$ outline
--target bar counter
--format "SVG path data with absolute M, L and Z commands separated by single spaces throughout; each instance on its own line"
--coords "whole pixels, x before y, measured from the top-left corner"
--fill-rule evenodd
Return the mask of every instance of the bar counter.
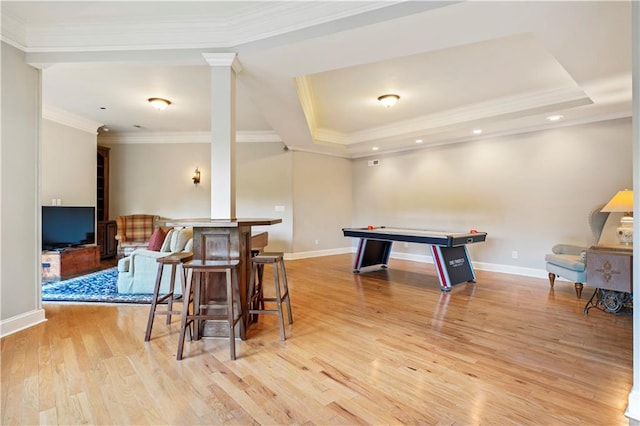
M 236 333 L 242 340 L 246 340 L 246 330 L 249 324 L 249 317 L 246 313 L 251 265 L 252 248 L 256 250 L 262 250 L 267 244 L 267 233 L 263 232 L 252 235 L 252 227 L 274 225 L 282 222 L 282 218 L 253 218 L 219 219 L 195 218 L 197 219 L 173 219 L 165 221 L 166 226 L 175 227 L 193 227 L 193 260 L 208 260 L 223 259 L 228 257 L 241 260 L 238 275 L 238 282 L 240 298 L 239 310 L 242 314 L 243 320 L 238 322 L 238 329 Z M 226 300 L 226 289 L 217 273 L 208 278 L 202 300 L 213 306 L 224 305 L 221 301 Z M 228 337 L 228 331 L 225 326 L 214 322 L 206 321 L 194 336 L 213 337 Z

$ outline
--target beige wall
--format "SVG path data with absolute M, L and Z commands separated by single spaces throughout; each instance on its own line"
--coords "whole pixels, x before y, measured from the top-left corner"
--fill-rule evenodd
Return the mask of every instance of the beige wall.
M 380 225 L 453 231 L 479 230 L 488 232 L 487 242 L 469 246 L 471 256 L 477 267 L 494 268 L 527 274 L 544 270 L 544 256 L 556 242 L 587 244 L 592 239 L 587 220 L 587 213 L 598 204 L 607 202 L 618 190 L 632 187 L 631 119 L 616 120 L 482 140 L 388 156 L 379 156 L 380 166 L 368 167 L 366 158 L 354 161 L 354 226 Z M 405 248 L 396 244 L 393 251 L 426 255 L 426 249 L 417 244 Z M 512 251 L 518 251 L 518 259 L 512 259 Z
M 237 149 L 237 212 L 239 217 L 281 217 L 284 223 L 265 228 L 270 234 L 270 249 L 284 251 L 298 257 L 344 251 L 354 243 L 342 236 L 341 228 L 347 226 L 382 225 L 460 231 L 476 229 L 488 232 L 487 243 L 469 246 L 472 258 L 478 268 L 540 276 L 544 276 L 544 254 L 557 242 L 589 244 L 591 236 L 586 217 L 595 205 L 606 202 L 617 190 L 632 186 L 631 127 L 630 118 L 560 128 L 376 157 L 380 166 L 370 167 L 366 163 L 374 157 L 354 160 L 303 152 L 284 151 L 278 143 L 239 143 Z M 151 212 L 170 217 L 208 217 L 210 199 L 209 144 L 113 144 L 111 152 L 111 215 Z M 394 254 L 417 260 L 429 261 L 425 246 L 394 244 Z M 190 180 L 196 165 L 202 172 L 202 183 L 196 187 Z
M 303 255 L 307 252 L 329 251 L 349 247 L 351 243 L 342 235 L 341 228 L 350 226 L 352 211 L 352 189 L 351 162 L 347 159 L 303 152 L 294 152 L 293 198 L 294 202 L 294 226 L 293 253 Z
M 292 169 L 293 155 L 291 151 L 284 151 L 282 143 L 238 143 L 236 149 L 237 171 L 237 217 L 282 218 L 282 223 L 270 226 L 256 227 L 255 231 L 267 231 L 269 235 L 269 250 L 282 251 L 288 253 L 292 252 L 293 224 L 294 210 L 292 188 Z
M 1 78 L 2 82 L 1 100 L 0 193 L 1 208 L 0 223 L 0 335 L 9 334 L 44 320 L 44 312 L 41 308 L 39 287 L 40 255 L 39 233 L 40 227 L 39 173 L 40 109 L 40 72 L 24 63 L 24 53 L 2 42 Z
M 41 194 L 42 204 L 51 205 L 53 199 L 60 199 L 62 205 L 71 206 L 96 206 L 96 134 L 72 128 L 68 126 L 43 119 L 42 146 L 42 175 Z
M 210 208 L 210 183 L 209 162 L 210 148 L 208 144 L 188 143 L 176 144 L 112 144 L 110 152 L 110 220 L 120 215 L 147 213 L 173 218 L 188 217 L 208 217 Z M 194 185 L 192 178 L 196 166 L 201 172 L 202 179 L 200 185 Z M 97 141 L 103 146 L 102 140 Z
M 178 218 L 210 217 L 211 181 L 210 164 L 210 145 L 205 143 L 168 143 L 122 144 L 112 143 L 110 155 L 110 219 L 120 215 L 139 213 L 158 214 L 165 217 Z M 292 187 L 291 152 L 284 151 L 281 143 L 239 143 L 236 149 L 237 166 L 236 197 L 236 213 L 238 217 L 279 217 L 283 219 L 283 224 L 266 227 L 257 227 L 256 231 L 269 231 L 269 250 L 290 251 L 292 235 Z M 201 172 L 201 183 L 195 186 L 191 179 L 196 166 Z M 285 211 L 275 211 L 277 206 L 282 206 Z

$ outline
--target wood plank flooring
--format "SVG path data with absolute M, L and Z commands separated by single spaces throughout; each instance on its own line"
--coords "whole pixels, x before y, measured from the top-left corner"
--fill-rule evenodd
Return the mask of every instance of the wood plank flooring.
M 441 293 L 432 265 L 392 259 L 389 269 L 359 274 L 351 273 L 351 254 L 286 261 L 295 323 L 287 328 L 287 341 L 281 342 L 275 316 L 264 316 L 249 329 L 247 341 L 237 341 L 238 360 L 230 362 L 227 339 L 210 339 L 185 343 L 185 360 L 175 361 L 180 317 L 167 326 L 160 316 L 155 321 L 151 342 L 143 342 L 148 305 L 45 304 L 47 322 L 1 339 L 1 424 L 21 424 L 133 424 L 137 425 L 182 424 L 381 424 L 620 425 L 629 423 L 623 415 L 632 380 L 632 316 L 615 316 L 593 309 L 585 316 L 582 309 L 593 289 L 586 286 L 582 300 L 576 299 L 572 283 L 559 281 L 551 291 L 547 280 L 478 271 L 476 284 L 461 284 L 448 293 Z

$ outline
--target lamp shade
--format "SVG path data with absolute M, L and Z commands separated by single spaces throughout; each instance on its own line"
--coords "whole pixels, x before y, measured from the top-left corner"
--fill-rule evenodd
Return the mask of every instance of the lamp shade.
M 625 213 L 633 211 L 633 191 L 625 189 L 616 193 L 612 199 L 600 210 L 603 212 L 625 212 Z

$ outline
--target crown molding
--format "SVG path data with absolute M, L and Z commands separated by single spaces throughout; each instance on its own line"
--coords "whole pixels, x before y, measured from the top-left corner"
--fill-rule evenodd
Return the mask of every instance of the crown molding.
M 314 142 L 319 143 L 326 143 L 342 145 L 350 145 L 354 143 L 351 138 L 350 135 L 329 129 L 321 128 L 317 128 L 313 135 Z
M 324 2 L 252 2 L 245 7 L 238 8 L 231 14 L 218 12 L 197 16 L 181 16 L 172 21 L 129 18 L 126 22 L 113 23 L 105 22 L 90 22 L 79 24 L 26 26 L 4 11 L 2 18 L 2 35 L 25 47 L 24 52 L 31 53 L 163 49 L 207 48 L 222 49 L 266 39 L 392 6 L 404 1 L 331 2 L 331 8 Z
M 500 116 L 506 116 L 541 109 L 557 109 L 561 106 L 565 107 L 569 104 L 576 106 L 590 104 L 591 100 L 584 91 L 575 87 L 534 92 L 527 94 L 496 99 L 486 102 L 474 104 L 437 113 L 397 122 L 392 124 L 347 134 L 322 128 L 317 129 L 315 135 L 317 139 L 327 142 L 347 145 L 407 135 L 424 133 L 449 126 Z
M 55 107 L 43 103 L 42 108 L 42 117 L 47 120 L 59 123 L 76 129 L 94 134 L 96 134 L 99 127 L 103 126 L 104 123 L 96 122 Z
M 237 73 L 242 72 L 242 67 L 240 63 L 237 58 L 237 53 L 203 53 L 202 55 L 207 63 L 211 66 L 221 66 L 230 67 Z
M 2 35 L 1 40 L 6 43 L 24 52 L 26 48 L 26 32 L 24 26 L 18 21 L 5 13 L 1 13 L 1 25 Z
M 188 143 L 211 143 L 211 132 L 151 132 L 149 133 L 135 133 L 103 134 L 100 140 L 108 144 L 165 144 Z M 279 135 L 272 131 L 238 131 L 236 134 L 236 143 L 284 143 Z
M 295 77 L 295 84 L 299 100 L 311 134 L 315 135 L 317 128 L 317 121 L 315 117 L 316 116 L 313 90 L 308 76 Z
M 559 128 L 570 127 L 608 121 L 631 118 L 633 113 L 629 110 L 624 112 L 607 114 L 572 120 L 567 120 L 554 123 L 546 122 L 539 125 L 486 133 L 481 136 L 467 136 L 444 139 L 439 139 L 434 142 L 430 143 L 426 140 L 423 144 L 389 149 L 384 149 L 374 152 L 368 151 L 360 154 L 356 153 L 351 153 L 350 158 L 356 159 L 381 156 L 410 151 L 422 150 L 449 145 L 474 142 L 482 140 L 491 139 L 535 132 L 546 131 Z

